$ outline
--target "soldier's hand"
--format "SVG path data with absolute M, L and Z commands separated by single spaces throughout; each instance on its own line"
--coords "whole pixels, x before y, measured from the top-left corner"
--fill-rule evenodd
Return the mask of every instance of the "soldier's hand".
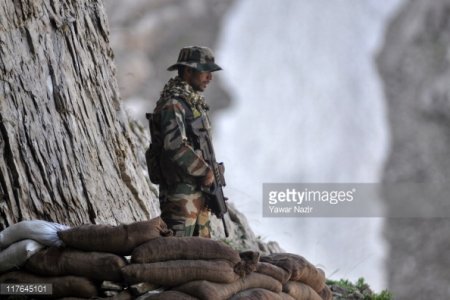
M 214 174 L 212 170 L 210 169 L 209 169 L 207 174 L 203 177 L 202 181 L 202 185 L 206 187 L 210 187 L 213 184 L 214 180 Z

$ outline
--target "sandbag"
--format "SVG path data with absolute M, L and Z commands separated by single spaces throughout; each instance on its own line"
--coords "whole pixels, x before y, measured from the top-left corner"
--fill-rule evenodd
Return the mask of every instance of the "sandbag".
M 83 225 L 59 232 L 58 235 L 66 245 L 80 250 L 115 253 L 119 255 L 129 255 L 133 249 L 145 242 L 158 237 L 171 234 L 163 220 L 159 217 L 150 220 L 132 223 L 133 224 L 124 224 L 117 226 L 98 224 L 100 225 Z
M 218 260 L 213 261 L 199 260 L 173 260 L 175 261 L 170 261 L 146 264 L 132 264 L 122 268 L 122 274 L 125 282 L 132 284 L 142 282 L 147 282 L 155 284 L 159 284 L 165 286 L 174 286 L 196 280 L 208 280 L 214 282 L 229 283 L 237 280 L 239 277 L 234 271 L 232 266 L 228 261 Z
M 71 227 L 64 225 L 56 223 L 39 220 L 31 220 L 29 221 L 22 221 L 18 223 L 12 225 L 0 232 L 0 249 L 3 249 L 16 242 L 22 240 L 27 239 L 31 239 L 36 241 L 46 246 L 61 246 L 62 242 L 56 233 L 61 230 L 64 230 Z
M 299 300 L 322 300 L 322 299 L 316 291 L 309 286 L 301 282 L 291 281 L 290 281 L 283 285 L 283 291 L 293 297 L 294 299 Z
M 11 269 L 15 267 L 18 267 L 24 264 L 28 258 L 40 250 L 45 246 L 33 240 L 26 239 L 12 244 L 8 247 L 0 252 L 0 273 Z
M 332 300 L 333 298 L 333 294 L 331 290 L 328 286 L 325 286 L 323 290 L 319 293 L 319 296 L 324 300 Z
M 256 272 L 270 276 L 284 284 L 289 280 L 290 274 L 285 270 L 275 265 L 268 263 L 263 262 L 259 262 L 256 268 Z
M 203 300 L 208 300 L 212 299 L 217 300 L 223 300 L 228 299 L 238 292 L 249 289 L 256 288 L 262 288 L 279 294 L 282 290 L 282 284 L 271 277 L 257 273 L 253 273 L 232 283 L 227 284 L 215 283 L 207 281 L 192 281 L 172 289 L 180 291 Z
M 160 293 L 147 295 L 144 295 L 140 297 L 139 296 L 139 300 L 197 300 L 198 298 L 193 297 L 184 293 L 176 291 L 165 291 Z
M 291 275 L 289 280 L 294 281 L 299 281 L 305 283 L 310 286 L 318 293 L 325 287 L 325 276 L 323 271 L 318 269 L 303 257 L 301 256 L 289 253 L 276 253 L 268 256 L 264 256 L 260 258 L 260 262 L 267 262 L 275 265 L 282 268 L 287 271 Z
M 229 246 L 222 242 L 200 237 L 166 237 L 153 239 L 141 245 L 133 250 L 131 257 L 131 263 L 149 263 L 173 260 L 195 260 L 199 259 L 204 260 L 220 259 L 229 261 L 234 265 L 240 262 L 241 260 L 238 252 L 234 250 Z
M 283 300 L 281 294 L 275 293 L 271 291 L 265 289 L 259 288 L 253 288 L 255 289 L 250 289 L 242 291 L 234 295 L 234 296 L 228 299 L 232 300 Z
M 117 282 L 122 280 L 121 272 L 121 268 L 126 265 L 125 259 L 114 254 L 97 252 L 86 252 L 68 248 L 51 247 L 43 250 L 31 257 L 25 265 L 26 270 L 39 275 L 48 276 L 75 275 L 101 281 L 115 281 Z
M 0 275 L 0 283 L 25 283 L 30 284 L 37 283 L 52 284 L 52 295 L 46 295 L 46 297 L 56 298 L 69 297 L 89 298 L 97 296 L 98 292 L 96 286 L 89 280 L 85 278 L 73 276 L 51 277 L 45 277 L 19 271 L 15 271 Z

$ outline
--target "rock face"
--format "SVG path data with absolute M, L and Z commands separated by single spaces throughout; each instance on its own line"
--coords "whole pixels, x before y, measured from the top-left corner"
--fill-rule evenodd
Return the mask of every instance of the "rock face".
M 426 1 L 415 0 L 407 2 L 389 26 L 384 47 L 378 56 L 378 66 L 385 85 L 385 92 L 388 100 L 389 120 L 392 131 L 392 140 L 391 153 L 385 169 L 384 178 L 385 186 L 407 182 L 420 183 L 438 193 L 444 193 L 448 202 L 448 190 L 450 174 L 450 161 L 449 157 L 450 141 L 448 133 L 450 128 L 450 1 L 446 0 Z M 448 251 L 450 244 L 448 233 L 450 229 L 450 219 L 446 218 L 422 218 L 387 219 L 386 236 L 390 246 L 390 257 L 387 265 L 389 288 L 394 294 L 395 299 L 448 299 L 450 295 L 450 255 Z M 387 192 L 386 207 L 388 212 L 393 209 L 396 201 L 401 200 L 405 203 L 419 202 L 433 214 L 438 214 L 440 209 L 437 200 L 430 195 L 420 193 L 413 196 L 404 195 L 397 199 L 390 198 Z
M 76 1 L 0 1 L 0 177 L 0 227 L 28 219 L 43 219 L 72 224 L 105 222 L 112 223 L 146 219 L 157 215 L 158 209 L 143 169 L 135 158 L 139 155 L 128 124 L 128 119 L 121 107 L 109 39 L 109 28 L 102 2 L 86 0 Z
M 176 62 L 180 48 L 190 45 L 202 45 L 210 47 L 214 50 L 222 19 L 234 0 L 194 0 L 190 1 L 176 0 L 158 0 L 154 1 L 140 0 L 127 1 L 115 0 L 104 1 L 111 26 L 111 45 L 115 54 L 115 61 L 118 67 L 117 76 L 122 97 L 127 104 L 133 103 L 131 110 L 135 118 L 141 121 L 145 121 L 143 112 L 152 111 L 164 84 L 170 77 L 175 76 L 176 72 L 168 72 L 166 68 Z M 208 102 L 213 110 L 219 109 L 228 105 L 229 101 L 228 95 L 215 79 L 205 93 Z

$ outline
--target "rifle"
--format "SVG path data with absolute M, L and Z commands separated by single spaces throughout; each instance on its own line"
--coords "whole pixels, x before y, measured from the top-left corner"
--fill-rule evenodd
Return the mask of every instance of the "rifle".
M 192 122 L 192 130 L 194 134 L 198 139 L 199 147 L 205 160 L 212 168 L 214 175 L 214 183 L 209 187 L 202 187 L 202 191 L 205 196 L 206 204 L 217 217 L 218 218 L 222 219 L 225 235 L 227 238 L 229 235 L 225 221 L 224 216 L 228 210 L 225 201 L 229 199 L 224 196 L 223 187 L 226 185 L 224 175 L 221 166 L 223 167 L 223 163 L 217 163 L 214 150 L 209 133 L 209 124 L 205 116 L 201 116 Z

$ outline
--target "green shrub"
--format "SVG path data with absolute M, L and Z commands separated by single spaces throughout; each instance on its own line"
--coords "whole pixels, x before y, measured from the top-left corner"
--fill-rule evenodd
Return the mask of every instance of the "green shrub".
M 333 300 L 345 300 L 349 299 L 360 300 L 392 300 L 392 294 L 386 290 L 384 290 L 378 294 L 373 292 L 363 278 L 359 278 L 355 283 L 353 283 L 346 279 L 342 279 L 337 281 L 331 280 L 327 280 L 327 284 L 333 292 Z

